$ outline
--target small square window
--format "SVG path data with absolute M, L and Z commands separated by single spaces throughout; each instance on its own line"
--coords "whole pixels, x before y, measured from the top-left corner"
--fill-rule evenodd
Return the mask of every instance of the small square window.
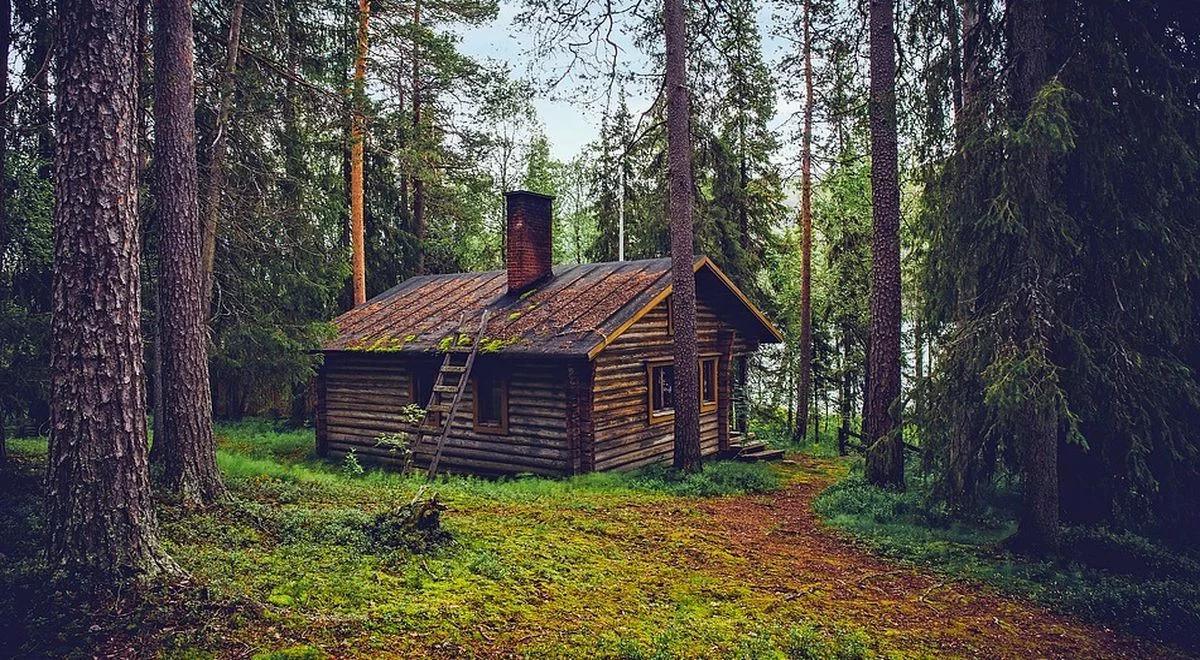
M 671 363 L 648 365 L 649 391 L 649 410 L 652 421 L 656 418 L 668 418 L 674 414 L 674 369 Z
M 700 400 L 702 409 L 711 409 L 717 406 L 717 364 L 718 360 L 715 356 L 708 358 L 702 358 L 700 362 Z
M 507 382 L 498 374 L 486 372 L 481 372 L 474 378 L 474 430 L 481 432 L 503 434 L 507 433 L 508 413 L 508 399 Z

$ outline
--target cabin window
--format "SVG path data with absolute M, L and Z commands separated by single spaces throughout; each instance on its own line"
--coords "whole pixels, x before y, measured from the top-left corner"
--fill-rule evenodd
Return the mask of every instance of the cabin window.
M 428 405 L 432 394 L 432 389 L 434 378 L 432 374 L 425 373 L 415 370 L 410 373 L 409 402 L 417 405 L 423 408 Z
M 423 369 L 415 368 L 410 371 L 409 388 L 409 402 L 418 406 L 423 409 L 429 405 L 436 374 L 431 368 Z M 428 421 L 436 425 L 441 425 L 441 413 L 432 413 Z
M 673 394 L 674 378 L 674 369 L 672 363 L 663 363 L 655 364 L 648 364 L 649 394 L 649 409 L 651 421 L 655 421 L 669 419 L 674 413 L 674 398 Z
M 508 391 L 507 382 L 499 374 L 484 372 L 480 372 L 473 381 L 474 389 L 473 393 L 474 403 L 474 429 L 479 432 L 501 434 L 507 434 L 508 418 Z
M 651 424 L 669 421 L 674 415 L 674 368 L 671 362 L 652 362 L 647 364 L 648 396 L 648 409 Z M 698 363 L 698 391 L 701 411 L 709 411 L 716 408 L 718 399 L 717 356 L 701 357 Z
M 702 410 L 710 410 L 716 407 L 717 403 L 717 357 L 705 357 L 700 360 L 700 400 Z

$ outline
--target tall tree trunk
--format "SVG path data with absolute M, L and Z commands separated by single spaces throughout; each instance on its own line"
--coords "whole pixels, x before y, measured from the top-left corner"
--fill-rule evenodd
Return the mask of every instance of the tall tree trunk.
M 923 420 L 923 383 L 925 370 L 924 365 L 925 358 L 924 351 L 924 324 L 922 319 L 918 316 L 914 323 L 914 360 L 915 376 L 913 388 L 913 396 L 914 412 L 918 420 Z
M 1023 504 L 1018 523 L 1018 544 L 1038 550 L 1057 546 L 1059 526 L 1058 473 L 1058 415 L 1052 404 L 1032 395 L 1025 404 L 1024 446 L 1020 447 L 1023 483 Z M 1024 121 L 1039 89 L 1045 84 L 1047 75 L 1047 41 L 1045 8 L 1041 0 L 1012 0 L 1008 6 L 1010 57 L 1010 96 L 1012 121 L 1019 124 Z M 1022 288 L 1015 318 L 1018 344 L 1027 355 L 1036 355 L 1048 361 L 1049 348 L 1046 279 L 1037 256 L 1040 252 L 1037 232 L 1027 235 L 1020 276 Z M 1031 200 L 1026 211 L 1030 216 L 1041 215 L 1049 176 L 1048 154 L 1038 153 L 1026 168 Z
M 805 101 L 803 113 L 801 201 L 801 315 L 799 369 L 796 421 L 793 440 L 798 443 L 803 441 L 807 432 L 808 409 L 812 380 L 813 342 L 812 331 L 811 286 L 812 250 L 811 159 L 812 124 L 814 104 L 813 93 L 813 77 L 811 43 L 811 0 L 805 0 L 803 10 L 804 33 Z
M 900 344 L 901 314 L 898 173 L 893 0 L 871 0 L 869 12 L 870 34 L 870 97 L 871 173 L 873 210 L 872 263 L 870 299 L 870 339 L 868 355 L 869 388 L 864 426 L 864 440 L 868 448 L 866 470 L 868 481 L 874 485 L 897 489 L 904 489 L 903 446 L 900 431 L 900 414 L 897 403 L 900 397 Z
M 946 13 L 949 45 L 949 71 L 951 91 L 951 104 L 956 125 L 962 114 L 963 53 L 962 48 L 962 40 L 963 32 L 961 11 L 959 5 L 965 0 L 957 0 L 953 2 L 946 2 L 943 7 Z
M 968 130 L 972 128 L 968 124 L 977 116 L 981 81 L 980 72 L 982 65 L 981 25 L 985 15 L 980 12 L 987 11 L 988 4 L 977 0 L 958 0 L 961 14 L 961 40 L 962 54 L 960 92 L 961 96 L 959 103 L 964 121 L 958 123 L 963 126 Z
M 10 116 L 10 104 L 8 100 L 9 74 L 8 60 L 12 34 L 12 7 L 11 0 L 0 0 L 0 307 L 2 307 L 9 294 L 6 266 L 4 260 L 8 239 L 8 220 L 6 207 L 8 195 L 7 159 L 8 143 L 8 128 Z M 7 418 L 7 411 L 0 402 L 0 468 L 7 462 L 7 451 L 4 425 Z
M 841 329 L 841 367 L 839 397 L 839 413 L 838 454 L 844 457 L 847 453 L 847 444 L 849 440 L 852 405 L 851 397 L 852 391 L 852 376 L 849 366 L 849 355 L 851 344 L 851 334 L 848 324 L 843 323 Z
M 51 569 L 66 575 L 74 589 L 95 593 L 112 593 L 128 579 L 178 571 L 173 562 L 159 547 L 148 475 L 142 343 L 140 329 L 140 296 L 137 165 L 137 0 L 96 3 L 85 0 L 62 0 L 58 3 L 57 88 L 59 142 L 55 170 L 53 313 L 51 327 L 51 429 L 46 484 L 47 558 Z
M 698 471 L 702 468 L 699 424 L 698 359 L 694 263 L 692 152 L 691 148 L 689 94 L 687 86 L 686 54 L 687 46 L 686 20 L 683 0 L 664 0 L 666 53 L 665 84 L 668 102 L 667 114 L 668 150 L 669 212 L 672 267 L 672 293 L 674 342 L 674 465 L 683 471 Z
M 210 505 L 225 492 L 216 463 L 206 345 L 206 317 L 202 300 L 201 237 L 203 229 L 198 220 L 194 108 L 193 30 L 190 0 L 154 0 L 154 123 L 155 145 L 152 182 L 159 237 L 159 290 L 158 331 L 161 350 L 162 404 L 161 437 L 154 438 L 161 451 L 152 452 L 154 472 L 164 490 L 188 506 Z
M 421 62 L 418 32 L 421 24 L 421 0 L 414 0 L 413 10 L 412 77 L 412 145 L 414 157 L 412 195 L 413 199 L 412 226 L 417 249 L 415 268 L 417 275 L 425 274 L 426 235 L 427 231 L 425 217 L 424 152 L 425 145 L 422 139 L 422 105 Z
M 225 163 L 227 157 L 229 121 L 233 106 L 234 81 L 238 64 L 240 45 L 240 37 L 244 0 L 235 0 L 231 11 L 226 50 L 226 58 L 220 84 L 218 107 L 207 177 L 203 194 L 200 200 L 200 209 L 203 214 L 202 257 L 202 302 L 206 316 L 211 311 L 214 274 L 215 244 L 221 204 L 221 192 L 224 186 Z
M 364 166 L 365 108 L 366 99 L 365 84 L 366 62 L 368 51 L 368 33 L 370 9 L 369 0 L 359 0 L 359 17 L 356 46 L 355 68 L 353 84 L 352 115 L 350 142 L 350 240 L 352 251 L 352 282 L 354 307 L 366 302 L 365 272 L 364 193 Z
M 53 178 L 55 151 L 54 118 L 51 102 L 49 70 L 50 66 L 49 62 L 56 38 L 54 14 L 50 7 L 51 0 L 45 0 L 36 6 L 37 18 L 34 24 L 32 39 L 31 58 L 26 64 L 26 69 L 33 88 L 33 106 L 32 117 L 37 137 L 37 151 L 39 158 L 38 177 L 47 180 Z M 58 38 L 62 38 L 59 30 Z

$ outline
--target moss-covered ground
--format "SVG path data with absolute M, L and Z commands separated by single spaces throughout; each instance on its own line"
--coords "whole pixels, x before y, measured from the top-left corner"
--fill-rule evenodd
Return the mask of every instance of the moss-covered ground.
M 818 522 L 809 505 L 817 494 L 846 473 L 845 462 L 800 456 L 776 465 L 715 463 L 699 477 L 679 478 L 664 470 L 590 475 L 564 480 L 443 478 L 436 482 L 316 460 L 311 431 L 280 431 L 265 421 L 221 426 L 219 461 L 233 497 L 223 506 L 197 513 L 160 506 L 161 534 L 169 551 L 192 576 L 191 586 L 170 607 L 179 617 L 139 613 L 124 616 L 121 628 L 92 624 L 91 637 L 47 636 L 37 620 L 22 616 L 20 599 L 36 590 L 37 491 L 29 477 L 44 457 L 44 443 L 27 439 L 12 444 L 18 461 L 0 507 L 0 552 L 9 558 L 0 569 L 0 609 L 14 653 L 57 655 L 60 650 L 100 643 L 117 654 L 181 657 L 447 657 L 486 656 L 672 658 L 676 657 L 817 658 L 986 656 L 1083 657 L 1155 657 L 1169 651 L 913 567 L 879 559 Z M 377 546 L 368 531 L 372 515 L 434 493 L 448 506 L 442 521 L 452 540 L 420 551 Z M 183 598 L 212 602 L 211 606 L 180 607 Z

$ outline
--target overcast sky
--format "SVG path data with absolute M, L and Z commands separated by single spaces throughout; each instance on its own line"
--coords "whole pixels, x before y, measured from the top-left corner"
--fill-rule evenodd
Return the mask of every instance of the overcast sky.
M 513 0 L 501 0 L 499 17 L 489 25 L 461 31 L 463 52 L 478 58 L 490 58 L 508 62 L 515 74 L 547 75 L 545 63 L 532 62 L 525 52 L 529 38 L 521 34 L 514 21 L 518 6 Z M 568 160 L 578 154 L 585 145 L 597 137 L 604 101 L 584 103 L 538 98 L 535 104 L 555 158 L 562 160 Z M 773 72 L 777 70 L 775 65 L 781 56 L 786 43 L 771 34 L 771 3 L 764 3 L 758 15 L 764 51 Z M 771 127 L 779 127 L 794 112 L 795 107 L 782 98 L 777 98 L 777 115 Z M 629 102 L 632 113 L 640 113 L 650 104 L 650 99 L 631 95 Z M 621 55 L 628 58 L 637 56 L 631 49 Z

